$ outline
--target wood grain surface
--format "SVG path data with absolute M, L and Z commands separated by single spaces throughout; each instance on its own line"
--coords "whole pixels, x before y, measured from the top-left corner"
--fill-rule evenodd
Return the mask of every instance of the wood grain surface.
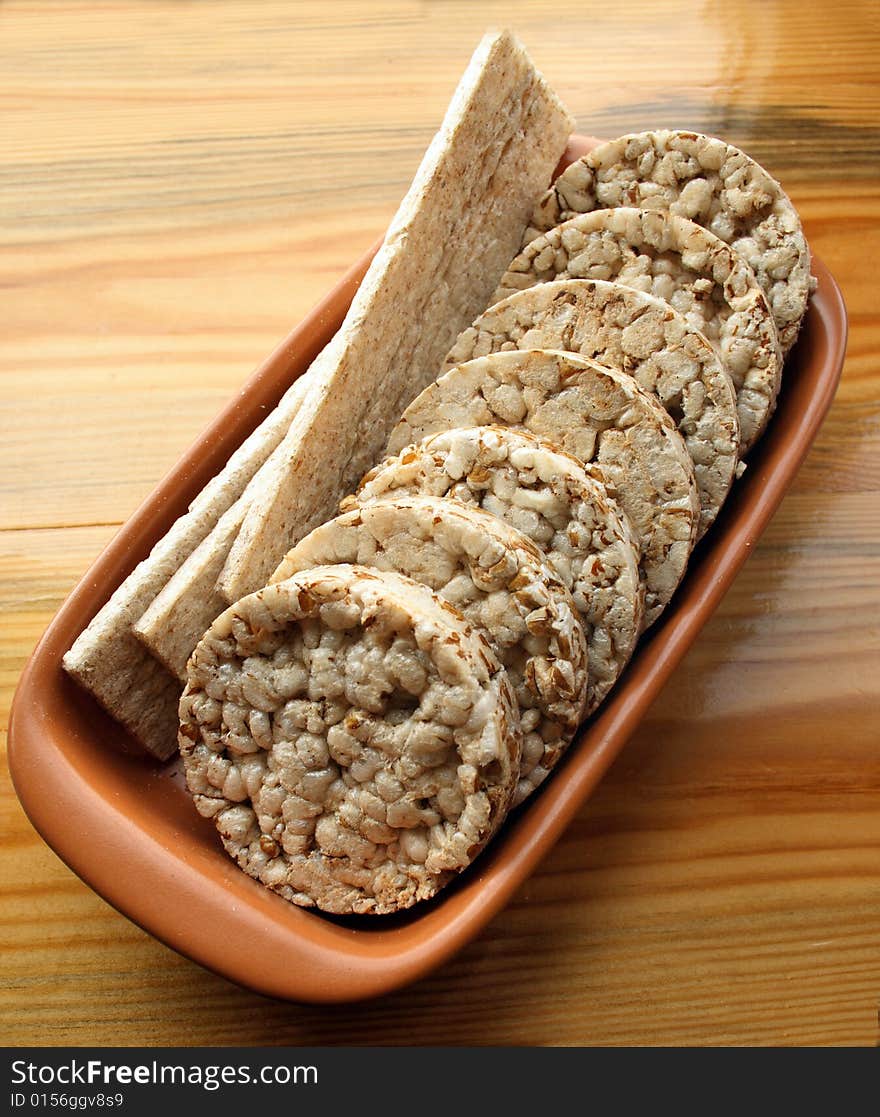
M 0 103 L 3 167 L 0 177 L 0 407 L 0 721 L 4 726 L 20 668 L 54 611 L 107 540 L 263 356 L 375 238 L 395 210 L 477 39 L 486 27 L 511 25 L 576 116 L 581 131 L 609 136 L 646 127 L 683 126 L 718 134 L 752 153 L 780 178 L 802 214 L 809 240 L 842 284 L 852 326 L 844 378 L 831 413 L 792 490 L 726 599 L 611 772 L 541 868 L 480 938 L 430 978 L 387 998 L 351 1007 L 314 1008 L 272 1002 L 237 988 L 162 947 L 99 899 L 52 854 L 26 821 L 3 765 L 0 810 L 0 1042 L 7 1044 L 877 1044 L 880 995 L 880 325 L 875 261 L 880 253 L 880 27 L 874 2 L 644 2 L 599 6 L 576 2 L 167 2 L 6 2 L 0 6 Z

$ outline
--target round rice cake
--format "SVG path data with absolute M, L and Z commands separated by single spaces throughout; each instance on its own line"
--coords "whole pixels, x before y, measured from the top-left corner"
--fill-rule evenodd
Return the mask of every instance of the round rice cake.
M 735 387 L 742 455 L 755 443 L 773 410 L 780 386 L 782 358 L 769 302 L 749 264 L 722 240 L 692 221 L 667 213 L 625 207 L 580 214 L 531 241 L 509 267 L 493 297 L 493 303 L 536 284 L 561 279 L 595 279 L 620 283 L 666 301 L 713 344 Z
M 187 783 L 200 814 L 213 819 L 226 849 L 244 871 L 292 903 L 338 914 L 388 914 L 430 897 L 472 861 L 498 827 L 509 807 L 519 770 L 521 734 L 511 685 L 485 635 L 424 587 L 398 575 L 344 566 L 307 571 L 245 597 L 222 614 L 194 650 L 180 707 L 180 743 Z
M 492 352 L 543 348 L 569 351 L 632 375 L 642 388 L 656 396 L 677 425 L 694 465 L 701 506 L 698 538 L 712 524 L 733 482 L 739 455 L 739 429 L 736 397 L 729 377 L 708 341 L 664 301 L 617 283 L 586 279 L 569 279 L 545 283 L 513 295 L 489 308 L 458 338 L 446 361 L 446 368 Z
M 483 510 L 449 499 L 406 494 L 359 506 L 316 528 L 290 551 L 272 576 L 275 582 L 308 567 L 339 562 L 398 572 L 426 585 L 462 612 L 469 622 L 485 630 L 508 673 L 518 704 L 523 733 L 522 763 L 514 803 L 518 803 L 545 777 L 572 739 L 584 715 L 588 677 L 585 637 L 573 598 L 532 541 L 505 522 Z
M 413 493 L 450 498 L 479 507 L 511 524 L 536 544 L 572 595 L 584 628 L 588 655 L 587 715 L 597 708 L 630 658 L 642 626 L 645 596 L 639 579 L 638 552 L 626 517 L 622 515 L 599 479 L 589 475 L 580 461 L 522 430 L 489 426 L 446 430 L 402 450 L 367 473 L 355 494 L 341 502 L 343 512 L 373 500 Z
M 719 139 L 687 131 L 659 130 L 627 135 L 599 146 L 567 168 L 537 205 L 523 243 L 581 212 L 623 206 L 670 212 L 703 226 L 730 245 L 750 264 L 767 297 L 773 314 L 783 354 L 787 354 L 796 339 L 814 283 L 810 254 L 797 212 L 778 182 L 747 154 Z
M 682 578 L 696 537 L 700 507 L 693 466 L 684 442 L 667 413 L 631 376 L 570 352 L 548 350 L 516 351 L 494 352 L 453 368 L 425 390 L 409 405 L 389 442 L 388 451 L 396 454 L 405 446 L 450 428 L 495 425 L 516 426 L 548 440 L 586 464 L 594 463 L 597 475 L 629 520 L 638 544 L 640 573 L 646 592 L 645 626 L 658 618 Z

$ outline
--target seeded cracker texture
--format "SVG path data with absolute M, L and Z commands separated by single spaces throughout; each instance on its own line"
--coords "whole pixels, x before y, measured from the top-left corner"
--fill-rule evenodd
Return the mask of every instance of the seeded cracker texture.
M 493 303 L 538 283 L 569 278 L 611 280 L 665 300 L 713 344 L 735 387 L 742 454 L 756 442 L 774 408 L 780 384 L 782 359 L 769 303 L 749 264 L 721 240 L 694 222 L 666 213 L 622 207 L 579 215 L 532 241 L 513 262 L 492 299 Z
M 133 627 L 187 557 L 199 547 L 281 441 L 308 388 L 309 380 L 301 376 L 287 392 L 278 405 L 232 455 L 224 468 L 205 487 L 167 533 L 113 594 L 63 657 L 63 668 L 103 706 L 153 756 L 164 761 L 176 751 L 180 680 L 155 659 L 134 634 Z
M 646 594 L 645 625 L 657 619 L 683 576 L 696 536 L 699 514 L 699 501 L 692 464 L 683 441 L 666 412 L 631 376 L 569 352 L 546 350 L 512 351 L 477 358 L 453 369 L 428 388 L 409 407 L 389 441 L 389 453 L 398 453 L 403 447 L 450 428 L 490 425 L 519 426 L 555 444 L 584 463 L 594 463 L 598 475 L 629 520 L 638 542 L 640 571 Z
M 695 468 L 701 508 L 698 537 L 712 524 L 731 486 L 737 465 L 739 442 L 736 400 L 730 379 L 709 342 L 664 301 L 617 283 L 583 279 L 554 281 L 522 291 L 493 306 L 460 336 L 447 358 L 446 368 L 484 354 L 505 350 L 542 348 L 567 350 L 634 376 L 641 387 L 657 397 L 678 428 Z
M 769 300 L 784 355 L 795 342 L 815 280 L 810 275 L 810 254 L 797 212 L 778 182 L 744 152 L 716 138 L 690 132 L 663 130 L 627 135 L 600 146 L 568 168 L 551 187 L 534 212 L 524 243 L 577 214 L 601 208 L 628 206 L 667 212 L 692 220 L 724 240 L 750 264 Z
M 590 476 L 580 462 L 546 441 L 510 428 L 478 427 L 445 431 L 405 448 L 373 469 L 363 480 L 356 495 L 345 499 L 340 507 L 345 511 L 377 499 L 416 493 L 451 498 L 477 506 L 509 523 L 536 543 L 571 594 L 584 628 L 588 653 L 587 715 L 599 705 L 630 658 L 641 628 L 645 600 L 638 573 L 638 553 L 627 521 L 610 498 L 600 480 Z
M 483 39 L 456 91 L 438 135 L 431 144 L 340 329 L 312 367 L 317 382 L 284 441 L 284 459 L 254 497 L 218 585 L 228 602 L 263 585 L 286 549 L 328 516 L 377 458 L 406 404 L 437 375 L 442 359 L 457 335 L 484 307 L 519 246 L 532 209 L 548 184 L 574 123 L 514 38 L 506 32 Z
M 533 543 L 505 522 L 477 508 L 448 499 L 402 495 L 358 507 L 317 528 L 289 552 L 273 576 L 274 582 L 307 567 L 340 562 L 396 571 L 428 586 L 486 632 L 508 673 L 516 695 L 523 732 L 523 753 L 515 804 L 543 780 L 571 740 L 584 714 L 587 686 L 586 642 L 573 599 Z
M 520 736 L 511 687 L 486 638 L 428 590 L 400 576 L 344 566 L 306 571 L 243 599 L 221 615 L 194 651 L 180 708 L 180 743 L 188 785 L 200 813 L 214 821 L 226 849 L 244 871 L 295 904 L 339 914 L 386 914 L 430 897 L 473 860 L 497 828 L 508 809 L 518 769 Z

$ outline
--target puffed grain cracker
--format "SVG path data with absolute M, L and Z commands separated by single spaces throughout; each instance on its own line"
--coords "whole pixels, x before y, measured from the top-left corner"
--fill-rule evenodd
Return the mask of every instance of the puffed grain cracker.
M 680 435 L 656 398 L 642 389 L 632 376 L 570 352 L 548 350 L 498 351 L 456 366 L 428 388 L 410 405 L 388 443 L 390 454 L 448 428 L 493 425 L 519 426 L 555 444 L 585 464 L 590 463 L 630 521 L 640 551 L 640 572 L 646 591 L 645 625 L 653 623 L 669 601 L 684 574 L 697 531 L 700 509 L 693 465 Z
M 582 463 L 549 442 L 513 428 L 479 427 L 449 429 L 401 450 L 368 472 L 355 494 L 341 502 L 343 512 L 370 501 L 414 493 L 450 498 L 477 506 L 505 520 L 536 544 L 572 595 L 585 631 L 588 655 L 587 715 L 597 708 L 629 660 L 642 627 L 645 595 L 639 578 L 638 553 L 629 524 L 598 478 L 589 475 Z
M 782 357 L 770 305 L 749 263 L 722 240 L 694 222 L 665 212 L 624 207 L 598 210 L 576 216 L 531 241 L 511 265 L 493 297 L 493 303 L 537 283 L 570 278 L 614 281 L 664 300 L 712 343 L 735 388 L 742 456 L 758 439 L 775 407 L 781 380 Z
M 581 212 L 626 205 L 671 212 L 706 227 L 744 257 L 754 271 L 770 302 L 783 354 L 787 354 L 796 339 L 815 280 L 811 275 L 811 257 L 797 212 L 779 183 L 761 166 L 741 150 L 719 139 L 687 131 L 659 130 L 624 136 L 599 146 L 564 170 L 535 209 L 525 242 Z
M 351 562 L 380 570 L 394 570 L 428 586 L 486 632 L 510 678 L 518 702 L 523 732 L 523 756 L 515 802 L 520 802 L 546 776 L 570 742 L 584 714 L 588 676 L 585 638 L 572 597 L 533 543 L 506 522 L 478 508 L 449 499 L 418 495 L 400 495 L 362 505 L 316 528 L 289 552 L 271 578 L 274 583 L 311 566 Z
M 388 914 L 430 897 L 471 863 L 501 823 L 508 808 L 518 772 L 521 738 L 511 686 L 485 636 L 428 590 L 399 575 L 344 565 L 303 572 L 242 599 L 219 617 L 194 651 L 180 707 L 180 744 L 188 787 L 201 815 L 213 819 L 227 852 L 245 872 L 294 904 L 338 914 Z
M 504 350 L 542 348 L 567 350 L 632 375 L 642 388 L 654 395 L 672 418 L 684 440 L 695 469 L 701 507 L 698 535 L 702 535 L 717 515 L 734 479 L 739 447 L 737 408 L 732 384 L 710 342 L 664 301 L 618 283 L 586 279 L 569 279 L 545 283 L 520 292 L 489 308 L 458 340 L 445 361 L 448 368 L 481 355 Z

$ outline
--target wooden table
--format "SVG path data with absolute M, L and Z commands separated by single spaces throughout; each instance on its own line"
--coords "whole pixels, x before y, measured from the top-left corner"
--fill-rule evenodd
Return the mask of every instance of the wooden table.
M 49 851 L 27 822 L 2 770 L 0 1041 L 9 1044 L 871 1044 L 877 1042 L 880 960 L 880 330 L 876 308 L 879 204 L 878 17 L 873 3 L 645 3 L 600 8 L 579 2 L 421 3 L 122 2 L 111 5 L 8 1 L 0 9 L 3 174 L 0 178 L 3 438 L 0 448 L 0 703 L 4 725 L 20 668 L 54 611 L 103 545 L 252 368 L 383 229 L 403 193 L 475 43 L 486 26 L 512 25 L 578 119 L 579 130 L 608 136 L 652 126 L 686 126 L 720 135 L 748 150 L 782 180 L 802 214 L 810 242 L 842 283 L 851 319 L 849 355 L 837 401 L 795 485 L 727 598 L 601 787 L 536 875 L 479 939 L 432 977 L 391 997 L 356 1007 L 314 1008 L 275 1003 L 237 988 L 162 947 L 101 901 Z

